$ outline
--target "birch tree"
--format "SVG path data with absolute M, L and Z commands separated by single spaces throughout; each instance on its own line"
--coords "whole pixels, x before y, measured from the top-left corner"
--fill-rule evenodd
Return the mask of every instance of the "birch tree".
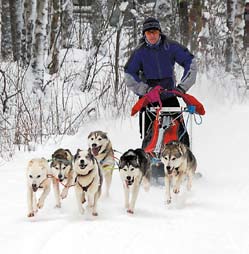
M 52 17 L 50 33 L 49 55 L 49 61 L 48 66 L 49 70 L 49 74 L 53 74 L 58 72 L 59 64 L 59 44 L 60 40 L 59 38 L 60 28 L 59 30 L 60 22 L 60 9 L 59 0 L 52 0 Z
M 155 4 L 155 14 L 156 18 L 160 21 L 161 27 L 164 33 L 170 33 L 171 28 L 173 23 L 174 23 L 173 20 L 172 6 L 171 1 L 165 0 L 157 0 Z
M 245 49 L 249 48 L 249 3 L 248 1 L 245 5 L 244 12 L 244 20 L 245 24 L 244 29 L 244 36 L 243 41 L 244 47 Z
M 234 20 L 234 30 L 233 28 L 234 43 L 233 47 L 235 52 L 234 53 L 234 59 L 232 69 L 233 67 L 233 72 L 234 76 L 239 76 L 241 73 L 242 63 L 241 65 L 242 60 L 243 50 L 243 27 L 244 25 L 243 20 L 244 4 L 244 0 L 237 0 L 236 7 L 236 12 Z
M 11 32 L 10 13 L 9 4 L 9 0 L 3 0 L 1 1 L 2 5 L 2 10 L 1 17 L 2 21 L 1 28 L 1 51 L 2 59 L 5 61 L 10 60 L 12 57 L 12 47 Z
M 34 26 L 35 27 L 34 21 L 36 6 L 36 0 L 24 0 L 23 15 L 22 37 L 21 40 L 21 56 L 23 65 L 26 66 L 30 63 L 31 57 L 31 56 L 33 37 Z
M 243 14 L 244 1 L 242 0 L 227 0 L 227 26 L 229 31 L 228 34 L 227 42 L 226 47 L 226 71 L 230 72 L 232 71 L 235 76 L 239 75 L 242 67 L 241 64 L 241 56 L 243 45 L 243 24 L 242 20 Z
M 62 25 L 61 42 L 61 46 L 64 48 L 68 48 L 72 46 L 71 39 L 72 39 L 73 29 L 73 1 L 71 0 L 63 0 L 62 11 L 62 15 L 61 13 L 62 18 L 61 25 Z
M 43 47 L 45 43 L 46 34 L 45 31 L 45 13 L 47 5 L 47 0 L 41 1 L 37 1 L 36 9 L 37 15 L 35 24 L 34 35 L 34 42 L 32 45 L 32 56 L 30 65 L 33 76 L 34 81 L 33 82 L 33 92 L 36 93 L 38 89 L 44 92 L 43 84 L 44 80 L 44 57 L 43 53 L 44 53 Z
M 94 46 L 98 46 L 101 39 L 102 34 L 102 30 L 104 21 L 103 12 L 102 14 L 103 7 L 102 0 L 94 0 L 92 6 L 93 11 L 93 15 L 92 20 L 94 20 L 94 21 L 91 26 L 92 30 L 92 45 Z
M 21 33 L 22 19 L 22 15 L 21 0 L 9 0 L 10 7 L 11 27 L 12 42 L 13 56 L 14 61 L 18 61 L 20 59 L 21 53 Z

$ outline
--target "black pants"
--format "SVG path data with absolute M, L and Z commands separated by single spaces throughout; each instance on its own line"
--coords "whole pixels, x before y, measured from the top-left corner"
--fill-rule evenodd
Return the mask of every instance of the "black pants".
M 143 112 L 139 112 L 139 123 L 140 135 L 142 139 L 142 130 L 144 130 L 145 136 L 145 137 L 142 144 L 142 148 L 144 148 L 147 146 L 147 142 L 150 141 L 152 135 L 152 131 L 153 123 L 155 119 L 155 114 L 151 114 L 153 113 L 147 111 Z M 190 146 L 189 137 L 183 120 L 183 118 L 181 122 L 179 118 L 179 122 L 180 124 L 179 126 L 178 137 L 181 137 L 180 141 L 189 147 Z M 180 105 L 177 98 L 175 97 L 171 97 L 162 101 L 162 106 L 165 107 L 179 107 Z M 145 122 L 144 126 L 142 126 L 142 114 L 145 114 Z M 178 113 L 173 115 L 173 119 L 180 115 Z M 159 104 L 153 104 L 153 106 L 157 106 Z

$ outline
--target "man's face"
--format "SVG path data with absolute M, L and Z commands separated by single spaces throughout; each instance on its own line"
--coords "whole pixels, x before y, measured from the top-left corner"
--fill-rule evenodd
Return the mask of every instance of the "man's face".
M 157 30 L 152 29 L 154 30 L 149 30 L 145 32 L 145 35 L 148 42 L 153 45 L 154 43 L 155 45 L 158 41 L 160 36 L 160 32 L 161 31 Z

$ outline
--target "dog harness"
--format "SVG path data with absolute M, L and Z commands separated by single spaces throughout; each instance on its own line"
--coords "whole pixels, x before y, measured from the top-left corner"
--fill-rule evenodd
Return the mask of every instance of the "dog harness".
M 91 186 L 95 179 L 95 176 L 90 183 L 86 186 L 82 186 L 77 180 L 77 182 L 81 188 L 82 188 L 84 192 L 87 192 L 88 188 Z

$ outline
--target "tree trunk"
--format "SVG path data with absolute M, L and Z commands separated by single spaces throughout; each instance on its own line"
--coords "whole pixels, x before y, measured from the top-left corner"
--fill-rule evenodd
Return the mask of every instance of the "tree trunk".
M 198 41 L 197 43 L 198 36 L 202 28 L 202 19 L 201 21 L 202 13 L 202 5 L 201 0 L 193 0 L 193 4 L 189 15 L 190 27 L 191 41 L 190 46 L 191 52 L 196 52 L 198 48 Z
M 159 20 L 163 32 L 169 34 L 169 33 L 171 29 L 170 29 L 173 23 L 173 19 L 172 10 L 171 1 L 165 0 L 157 0 L 155 4 L 155 15 L 158 20 Z M 167 28 L 168 30 L 168 31 L 166 30 Z
M 92 44 L 94 47 L 98 46 L 100 41 L 101 41 L 101 37 L 102 31 L 103 26 L 104 18 L 102 14 L 102 2 L 101 0 L 98 0 L 94 1 L 92 6 L 93 10 L 93 15 L 92 20 L 94 20 L 94 21 L 91 26 L 92 28 Z
M 20 60 L 21 52 L 21 33 L 22 17 L 21 0 L 9 0 L 10 7 L 11 27 L 12 42 L 13 56 L 14 61 L 18 61 Z
M 47 2 L 47 0 L 41 1 L 38 0 L 36 9 L 37 11 L 37 16 L 35 24 L 34 37 L 34 41 L 32 51 L 31 67 L 34 80 L 33 83 L 33 92 L 36 93 L 38 89 L 44 92 L 43 84 L 44 78 L 44 63 L 43 52 L 45 41 L 46 36 L 45 31 L 45 13 Z
M 244 14 L 244 22 L 245 20 L 244 33 L 243 44 L 245 49 L 247 49 L 249 46 L 249 3 L 248 1 L 245 5 Z
M 53 14 L 51 24 L 50 42 L 49 49 L 49 56 L 50 62 L 48 65 L 49 70 L 49 74 L 53 74 L 58 72 L 59 64 L 59 29 L 60 15 L 60 11 L 59 0 L 52 0 L 52 12 Z
M 12 49 L 11 44 L 12 46 L 11 33 L 10 12 L 9 5 L 9 0 L 2 0 L 2 13 L 1 17 L 2 21 L 1 28 L 1 52 L 2 58 L 5 62 L 6 61 L 12 58 Z
M 235 1 L 233 0 L 227 0 L 227 26 L 229 31 L 227 36 L 226 43 L 225 55 L 226 65 L 226 70 L 227 72 L 231 72 L 232 68 L 233 54 L 234 53 L 233 48 L 233 32 L 234 26 L 235 8 Z
M 21 56 L 23 65 L 25 66 L 29 65 L 31 58 L 31 54 L 33 38 L 33 31 L 35 26 L 33 17 L 35 12 L 36 5 L 36 1 L 34 0 L 24 0 L 24 12 L 23 10 L 24 16 L 23 21 L 24 23 L 22 29 L 21 49 Z
M 233 65 L 233 74 L 238 77 L 242 72 L 242 64 L 241 59 L 242 61 L 243 47 L 243 24 L 242 20 L 243 16 L 244 1 L 242 0 L 237 0 L 236 9 L 236 13 L 234 23 L 234 33 L 233 31 L 234 39 L 234 49 L 235 51 Z
M 179 5 L 179 9 L 180 29 L 181 43 L 186 46 L 188 45 L 189 41 L 189 28 L 188 11 L 188 1 L 184 0 L 180 0 Z
M 62 7 L 64 8 L 62 11 L 62 19 L 61 23 L 62 27 L 62 34 L 61 43 L 63 48 L 68 48 L 72 46 L 71 40 L 72 38 L 73 20 L 73 4 L 72 0 L 63 0 L 64 4 L 67 3 L 66 6 Z

